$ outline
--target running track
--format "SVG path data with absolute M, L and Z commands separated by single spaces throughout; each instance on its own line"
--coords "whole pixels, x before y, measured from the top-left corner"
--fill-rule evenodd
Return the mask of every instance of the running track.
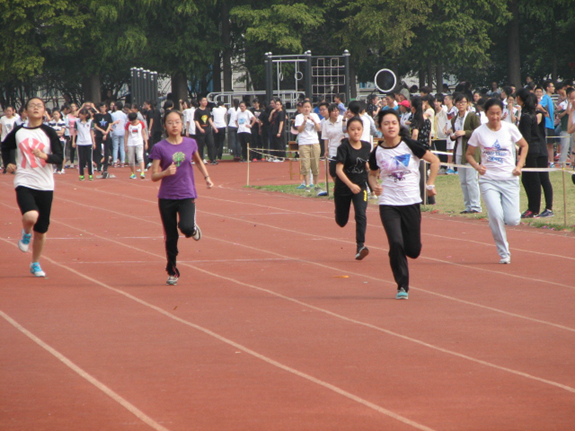
M 198 220 L 205 236 L 199 243 L 181 238 L 179 267 L 182 274 L 178 287 L 165 286 L 163 239 L 156 201 L 156 182 L 128 180 L 127 170 L 115 169 L 118 179 L 79 183 L 75 174 L 58 175 L 52 222 L 42 265 L 49 278 L 36 280 L 27 271 L 30 256 L 16 249 L 20 226 L 10 174 L 0 177 L 0 430 L 215 430 L 318 430 L 572 430 L 575 425 L 575 235 L 522 227 L 508 229 L 514 262 L 501 266 L 486 222 L 428 214 L 423 215 L 423 256 L 410 263 L 412 283 L 409 301 L 397 301 L 387 257 L 387 244 L 375 205 L 369 206 L 367 243 L 372 253 L 362 262 L 354 261 L 354 223 L 341 230 L 334 222 L 332 202 L 244 188 L 246 164 L 223 164 L 209 169 L 216 188 L 199 187 Z M 287 182 L 287 164 L 253 163 L 251 184 Z

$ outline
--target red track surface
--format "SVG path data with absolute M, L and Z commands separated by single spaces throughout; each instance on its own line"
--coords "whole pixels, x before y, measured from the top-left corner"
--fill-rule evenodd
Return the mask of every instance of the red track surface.
M 42 265 L 49 277 L 35 280 L 28 272 L 29 255 L 17 250 L 20 222 L 10 175 L 0 177 L 1 214 L 0 239 L 0 430 L 250 430 L 572 430 L 575 426 L 575 281 L 574 235 L 520 227 L 507 229 L 514 261 L 501 266 L 486 222 L 424 214 L 422 257 L 410 263 L 412 283 L 409 301 L 394 301 L 395 288 L 388 262 L 386 240 L 375 205 L 369 207 L 367 241 L 371 254 L 362 262 L 354 261 L 354 224 L 341 229 L 334 223 L 332 201 L 309 199 L 243 188 L 247 164 L 221 164 L 209 170 L 217 188 L 199 187 L 198 220 L 204 235 L 199 243 L 181 238 L 179 267 L 182 274 L 178 286 L 165 286 L 163 238 L 156 202 L 157 183 L 129 180 L 126 170 L 116 169 L 117 179 L 80 183 L 72 172 L 58 177 L 49 236 Z M 251 165 L 251 184 L 286 182 L 287 164 L 256 163 Z

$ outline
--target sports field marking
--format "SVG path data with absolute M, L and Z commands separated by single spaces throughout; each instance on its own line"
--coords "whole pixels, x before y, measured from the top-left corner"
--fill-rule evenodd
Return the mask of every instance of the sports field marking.
M 575 332 L 575 328 L 568 327 L 563 325 L 515 313 L 454 297 L 418 287 L 414 285 L 411 288 L 434 296 L 490 311 L 508 316 L 546 325 L 571 332 Z M 543 280 L 520 276 L 501 271 L 489 270 L 429 257 L 422 257 L 419 259 L 426 259 L 442 263 L 485 272 L 498 274 L 532 282 L 535 281 L 544 284 L 550 284 L 575 290 L 574 286 Z M 209 236 L 203 235 L 213 240 L 218 241 L 250 249 L 256 251 L 274 255 L 281 259 L 302 262 L 328 269 L 332 271 L 338 271 L 341 269 L 316 262 L 302 260 L 260 248 L 252 247 L 242 243 L 232 242 Z M 259 226 L 265 226 L 273 229 L 285 231 L 295 234 L 299 234 L 348 244 L 350 242 L 339 238 L 331 238 L 288 229 L 258 222 Z M 71 200 L 63 198 L 59 198 L 59 200 L 85 207 L 98 209 L 142 221 L 139 217 L 121 213 L 113 210 L 84 204 Z M 395 283 L 389 280 L 385 280 L 362 273 L 347 271 L 350 275 L 354 275 L 391 285 L 395 285 Z M 226 217 L 230 219 L 244 223 L 253 223 L 253 221 L 223 215 L 215 213 L 203 212 L 205 214 L 209 214 L 220 217 Z M 96 237 L 107 240 L 132 248 L 131 246 L 105 237 L 101 237 L 95 234 L 90 234 Z M 160 221 L 142 220 L 157 226 L 158 226 Z M 153 201 L 141 198 L 132 198 L 147 203 L 152 203 Z M 371 246 L 369 248 L 387 251 L 384 247 Z M 73 229 L 83 232 L 88 232 L 83 229 L 74 227 Z M 69 227 L 73 227 L 62 222 L 53 221 Z M 125 196 L 115 193 L 110 193 L 119 196 Z
M 517 370 L 495 364 L 444 348 L 389 330 L 330 311 L 281 294 L 274 291 L 218 274 L 189 264 L 182 265 L 203 273 L 238 285 L 257 290 L 322 313 L 341 320 L 375 330 L 431 349 L 469 361 L 478 364 L 559 388 L 575 394 L 575 388 L 550 380 L 542 378 Z M 101 286 L 136 300 L 143 305 L 148 303 L 128 293 L 110 286 L 104 283 L 83 274 L 65 265 L 46 257 L 52 263 Z M 164 261 L 164 256 L 133 246 L 83 230 L 83 232 L 103 240 L 108 241 L 133 250 L 155 256 Z M 519 315 L 515 316 L 574 332 L 574 329 Z M 72 229 L 81 230 L 73 226 L 58 222 Z M 299 259 L 292 259 L 301 263 L 308 263 L 307 261 Z M 333 270 L 334 268 L 320 264 L 315 264 Z M 173 316 L 177 321 L 188 322 L 184 320 Z M 153 309 L 161 310 L 157 307 L 150 304 Z M 513 317 L 513 313 L 504 313 Z M 163 314 L 172 315 L 162 310 Z M 17 245 L 10 243 L 14 248 Z
M 159 307 L 126 292 L 111 286 L 55 261 L 51 258 L 45 257 L 51 263 L 97 285 L 114 292 L 157 312 L 177 322 L 190 327 L 237 349 L 273 366 L 316 384 L 396 420 L 421 431 L 434 431 L 432 428 L 425 426 L 340 388 L 275 360 L 208 329 L 172 314 Z M 76 365 L 71 361 L 24 328 L 0 310 L 0 315 L 17 329 L 61 361 L 67 366 L 98 388 L 135 415 L 144 422 L 159 431 L 169 431 L 149 417 L 123 398 Z
M 128 401 L 74 363 L 69 359 L 25 328 L 0 309 L 0 316 L 13 326 L 16 329 L 56 358 L 70 369 L 107 395 L 127 410 L 136 416 L 140 420 L 148 425 L 152 428 L 158 431 L 170 431 L 158 423 Z

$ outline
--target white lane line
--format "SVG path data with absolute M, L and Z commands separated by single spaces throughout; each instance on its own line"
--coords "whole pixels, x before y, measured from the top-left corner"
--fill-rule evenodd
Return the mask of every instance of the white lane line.
M 117 393 L 78 366 L 65 356 L 36 336 L 13 319 L 4 312 L 0 310 L 0 316 L 3 318 L 15 328 L 56 358 L 81 377 L 86 380 L 98 389 L 107 395 L 143 422 L 158 431 L 170 431 L 158 423 Z
M 229 345 L 273 366 L 323 387 L 351 400 L 419 430 L 428 431 L 435 431 L 431 428 L 418 423 L 336 386 L 272 359 L 249 348 L 208 329 L 174 315 L 156 306 L 126 292 L 111 286 L 57 262 L 49 258 L 44 258 L 53 264 L 91 282 L 121 295 L 161 314 L 179 323 L 183 324 L 214 338 L 219 341 Z M 159 430 L 167 430 L 149 418 L 128 402 L 75 365 L 69 360 L 20 326 L 1 311 L 1 315 L 12 324 L 79 374 L 88 380 L 147 423 L 157 425 Z M 151 423 L 143 419 L 148 418 Z
M 485 366 L 562 389 L 575 394 L 575 388 L 550 380 L 542 378 L 517 370 L 502 366 L 479 359 L 454 351 L 447 349 L 389 330 L 333 312 L 281 294 L 274 291 L 257 286 L 215 273 L 193 265 L 187 264 L 183 265 L 210 276 L 231 282 L 231 283 L 257 290 L 271 295 L 344 321 L 368 328 L 447 354 Z M 100 285 L 123 295 L 134 299 L 143 304 L 148 303 L 121 290 L 109 286 L 49 258 L 45 258 L 52 263 Z M 164 257 L 144 249 L 129 245 L 112 239 L 108 239 L 95 234 L 83 231 L 103 240 L 107 240 L 122 246 L 163 259 Z M 574 332 L 574 329 L 558 325 L 543 321 L 539 322 Z M 537 319 L 533 319 L 519 315 L 515 316 L 537 322 Z M 303 264 L 309 262 L 299 259 L 293 260 Z M 329 266 L 320 264 L 315 265 L 328 268 Z M 161 310 L 157 306 L 151 305 L 152 308 Z M 513 315 L 514 314 L 505 312 L 505 314 Z M 167 315 L 170 313 L 161 311 Z M 78 228 L 67 226 L 73 229 Z M 364 275 L 357 274 L 359 277 Z

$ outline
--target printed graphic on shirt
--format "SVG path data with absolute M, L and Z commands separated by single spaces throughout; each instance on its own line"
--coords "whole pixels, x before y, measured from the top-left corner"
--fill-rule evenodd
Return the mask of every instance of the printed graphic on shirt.
M 366 165 L 368 161 L 360 157 L 357 157 L 356 160 L 355 164 L 349 171 L 349 173 L 354 174 L 362 174 L 364 173 L 366 169 Z
M 37 148 L 43 151 L 45 144 L 41 142 L 34 138 L 27 138 L 19 143 L 19 147 L 22 152 L 23 156 L 21 166 L 25 169 L 28 162 L 31 168 L 35 168 L 39 167 L 38 162 L 39 161 L 42 167 L 46 167 L 46 161 L 42 159 L 38 159 L 32 152 Z
M 306 120 L 305 130 L 309 132 L 311 132 L 315 131 L 315 126 L 313 122 L 314 121 L 309 120 L 307 122 Z
M 182 152 L 177 152 L 173 154 L 172 159 L 178 168 L 179 167 L 181 163 L 185 161 L 185 154 Z
M 496 163 L 503 164 L 505 160 L 505 158 L 509 156 L 509 150 L 501 147 L 501 146 L 498 140 L 496 140 L 492 147 L 485 147 L 483 151 L 485 155 L 487 161 Z
M 411 158 L 411 154 L 403 154 L 391 158 L 382 160 L 383 170 L 390 172 L 387 176 L 395 182 L 404 180 L 405 176 L 411 172 L 408 168 Z
M 240 126 L 245 124 L 246 123 L 246 119 L 242 117 L 243 118 L 239 118 L 238 121 L 238 123 Z

